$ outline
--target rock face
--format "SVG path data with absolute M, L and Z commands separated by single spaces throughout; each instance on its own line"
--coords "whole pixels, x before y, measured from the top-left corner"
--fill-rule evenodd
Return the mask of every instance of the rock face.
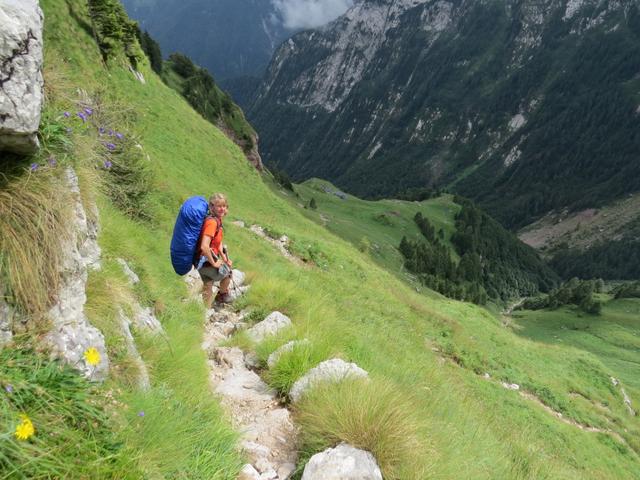
M 38 143 L 36 133 L 39 127 L 41 110 L 43 101 L 43 78 L 42 74 L 43 56 L 43 14 L 36 0 L 0 0 L 0 76 L 0 149 L 22 154 L 29 154 L 37 151 Z
M 72 221 L 72 236 L 66 244 L 63 256 L 63 268 L 60 274 L 62 280 L 57 302 L 48 312 L 54 326 L 45 338 L 45 343 L 49 345 L 54 356 L 62 359 L 79 370 L 87 377 L 96 381 L 104 380 L 108 374 L 109 366 L 104 337 L 101 332 L 90 324 L 84 312 L 86 297 L 85 290 L 89 268 L 99 268 L 100 249 L 97 243 L 97 223 L 88 219 L 80 199 L 78 178 L 70 167 L 65 173 L 69 187 L 74 197 L 74 215 Z M 83 356 L 84 352 L 91 347 L 95 348 L 100 354 L 100 362 L 94 366 L 89 364 Z
M 275 54 L 247 116 L 261 136 L 261 153 L 266 165 L 285 169 L 295 180 L 322 177 L 358 196 L 386 196 L 419 186 L 435 188 L 454 183 L 456 191 L 476 200 L 492 214 L 512 226 L 560 206 L 584 203 L 586 190 L 592 198 L 610 200 L 640 190 L 640 167 L 631 152 L 640 151 L 638 99 L 622 92 L 637 76 L 637 68 L 625 68 L 631 58 L 640 59 L 640 11 L 637 1 L 561 0 L 377 0 L 356 2 L 345 14 L 323 28 L 304 30 L 281 44 Z M 600 144 L 596 136 L 607 139 L 599 154 Z M 616 190 L 609 188 L 611 179 L 616 179 Z M 616 116 L 609 114 L 614 103 Z
M 372 454 L 366 451 L 355 448 L 347 444 L 343 443 L 334 448 L 326 450 L 313 456 L 306 465 L 302 478 L 302 480 L 382 480 L 383 477 L 375 459 Z
M 353 363 L 348 363 L 340 359 L 332 359 L 321 363 L 295 382 L 289 394 L 293 402 L 299 401 L 306 392 L 314 386 L 320 383 L 329 382 L 338 382 L 347 379 L 368 378 L 368 373 Z

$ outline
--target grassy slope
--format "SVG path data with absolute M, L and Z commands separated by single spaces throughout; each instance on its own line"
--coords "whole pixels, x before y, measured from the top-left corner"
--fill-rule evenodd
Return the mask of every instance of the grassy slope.
M 415 240 L 424 239 L 412 218 L 418 211 L 430 220 L 436 231 L 443 229 L 446 242 L 455 231 L 455 215 L 460 208 L 449 195 L 420 202 L 410 202 L 398 200 L 365 201 L 350 195 L 344 200 L 331 193 L 326 193 L 322 187 L 327 187 L 332 191 L 339 190 L 328 182 L 316 179 L 312 179 L 294 187 L 300 196 L 294 203 L 301 202 L 306 206 L 311 198 L 315 199 L 318 206 L 316 211 L 308 209 L 303 212 L 307 217 L 326 227 L 330 231 L 362 249 L 363 239 L 367 239 L 371 247 L 372 258 L 383 267 L 394 272 L 403 271 L 403 259 L 397 248 L 403 236 Z M 451 248 L 452 256 L 457 260 L 457 253 Z
M 619 398 L 606 386 L 610 370 L 589 353 L 539 343 L 515 336 L 492 315 L 477 307 L 447 300 L 425 299 L 347 243 L 309 220 L 295 207 L 272 193 L 233 143 L 189 108 L 181 98 L 144 67 L 147 85 L 139 84 L 127 70 L 114 66 L 108 72 L 99 65 L 91 37 L 69 18 L 66 3 L 59 0 L 42 1 L 47 19 L 48 59 L 68 59 L 60 68 L 70 73 L 70 82 L 92 93 L 100 92 L 103 102 L 122 106 L 134 113 L 129 128 L 138 135 L 154 169 L 152 226 L 139 225 L 123 216 L 99 195 L 102 228 L 100 240 L 107 265 L 120 255 L 132 263 L 144 282 L 134 293 L 148 304 L 159 301 L 172 348 L 152 343 L 142 352 L 152 367 L 154 388 L 149 395 L 133 392 L 122 395 L 132 405 L 126 414 L 135 427 L 138 407 L 163 412 L 170 408 L 177 414 L 143 418 L 154 425 L 125 433 L 128 443 L 141 451 L 141 464 L 156 477 L 231 478 L 238 464 L 231 451 L 232 437 L 214 432 L 223 428 L 216 408 L 206 394 L 206 363 L 198 348 L 201 335 L 201 309 L 180 302 L 185 293 L 182 281 L 173 274 L 167 260 L 168 245 L 175 214 L 182 200 L 191 195 L 223 190 L 230 197 L 231 217 L 271 226 L 289 235 L 297 245 L 311 245 L 327 259 L 326 268 L 299 269 L 247 231 L 228 225 L 227 238 L 239 268 L 249 272 L 253 280 L 248 302 L 266 309 L 280 309 L 292 317 L 299 335 L 329 346 L 336 353 L 361 365 L 375 378 L 387 378 L 401 395 L 411 399 L 413 416 L 428 449 L 414 454 L 424 459 L 433 478 L 638 478 L 638 458 L 608 436 L 581 431 L 556 420 L 537 406 L 471 372 L 489 371 L 494 377 L 549 390 L 554 398 L 569 402 L 565 413 L 595 423 L 607 423 L 592 407 L 570 404 L 569 392 L 578 388 L 596 401 L 608 402 L 621 424 L 614 427 L 638 449 L 638 421 L 627 417 Z M 207 438 L 218 440 L 216 458 L 227 456 L 217 470 L 204 472 L 198 466 L 203 460 L 188 451 L 206 443 Z M 468 368 L 439 361 L 435 346 Z M 106 312 L 105 302 L 94 295 L 88 300 L 96 312 Z M 82 1 L 68 1 L 82 13 Z M 186 444 L 181 440 L 201 435 Z M 177 460 L 168 460 L 177 449 Z

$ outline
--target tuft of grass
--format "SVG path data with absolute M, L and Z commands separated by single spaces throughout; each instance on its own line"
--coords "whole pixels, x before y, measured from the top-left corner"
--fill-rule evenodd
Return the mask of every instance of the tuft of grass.
M 331 352 L 330 345 L 323 343 L 306 342 L 297 344 L 290 351 L 282 354 L 275 366 L 266 373 L 265 378 L 269 385 L 284 395 L 288 394 L 291 388 L 296 381 L 307 372 L 329 357 Z
M 424 440 L 419 437 L 420 423 L 411 412 L 416 411 L 411 399 L 401 393 L 389 381 L 371 380 L 347 380 L 337 383 L 320 385 L 311 390 L 295 407 L 294 417 L 301 430 L 302 442 L 302 458 L 306 460 L 313 454 L 343 442 L 372 453 L 379 465 L 385 480 L 427 478 L 429 449 Z
M 279 332 L 275 335 L 271 335 L 266 338 L 255 347 L 255 352 L 262 366 L 266 366 L 269 355 L 288 342 L 294 340 L 296 337 L 296 332 L 292 327 Z
M 6 183 L 0 191 L 0 277 L 8 290 L 5 294 L 10 302 L 26 313 L 39 320 L 47 310 L 60 283 L 58 274 L 62 266 L 62 245 L 69 237 L 69 223 L 71 199 L 67 188 L 63 184 L 60 167 L 41 166 L 35 173 L 27 170 L 12 178 L 5 178 Z

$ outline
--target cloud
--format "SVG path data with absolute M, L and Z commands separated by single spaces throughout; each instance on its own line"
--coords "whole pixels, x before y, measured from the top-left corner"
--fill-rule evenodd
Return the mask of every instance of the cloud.
M 282 18 L 282 22 L 285 27 L 292 30 L 296 29 L 315 28 L 330 22 L 342 14 L 353 5 L 354 0 L 272 0 L 273 5 Z

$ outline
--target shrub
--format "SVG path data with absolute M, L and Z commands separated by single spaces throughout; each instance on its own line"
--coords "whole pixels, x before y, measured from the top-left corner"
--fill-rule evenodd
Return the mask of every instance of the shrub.
M 122 51 L 133 67 L 137 69 L 137 62 L 142 57 L 137 41 L 138 29 L 137 24 L 129 19 L 121 3 L 117 0 L 88 0 L 89 14 L 92 21 L 94 33 L 104 61 L 114 58 Z

